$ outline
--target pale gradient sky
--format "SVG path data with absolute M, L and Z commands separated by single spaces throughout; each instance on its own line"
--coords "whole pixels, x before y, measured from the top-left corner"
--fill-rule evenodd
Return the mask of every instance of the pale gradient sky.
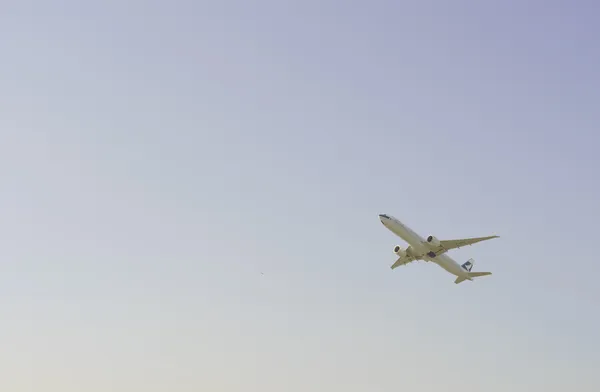
M 599 7 L 594 1 L 265 1 L 25 1 L 3 1 L 0 16 L 0 234 L 2 239 L 0 269 L 0 390 L 14 392 L 187 391 L 344 391 L 600 391 L 600 259 L 598 255 L 600 82 Z M 475 257 L 475 270 L 493 271 L 492 276 L 455 286 L 453 277 L 435 265 L 419 263 L 391 271 L 393 245 L 404 243 L 380 225 L 378 213 L 396 215 L 421 234 L 446 239 L 495 234 L 502 238 L 450 253 L 459 262 Z

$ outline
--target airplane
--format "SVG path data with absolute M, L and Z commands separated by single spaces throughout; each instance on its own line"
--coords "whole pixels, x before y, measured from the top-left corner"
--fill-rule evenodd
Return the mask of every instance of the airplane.
M 391 265 L 391 269 L 419 260 L 435 263 L 448 272 L 456 276 L 455 284 L 458 284 L 466 280 L 472 281 L 476 277 L 491 275 L 491 272 L 473 272 L 474 260 L 471 258 L 461 265 L 446 254 L 449 250 L 500 237 L 496 235 L 481 237 L 451 240 L 438 240 L 435 236 L 430 235 L 425 239 L 420 236 L 407 226 L 397 219 L 392 216 L 384 214 L 379 214 L 380 220 L 385 227 L 408 243 L 408 247 L 404 250 L 398 245 L 395 246 L 393 251 L 399 258 Z

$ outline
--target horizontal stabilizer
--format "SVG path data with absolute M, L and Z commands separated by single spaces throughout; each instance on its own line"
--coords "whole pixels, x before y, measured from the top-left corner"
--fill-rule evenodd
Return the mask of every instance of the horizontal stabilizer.
M 478 277 L 490 275 L 493 273 L 489 272 L 469 272 L 469 277 Z
M 468 275 L 469 280 L 472 280 L 469 278 L 472 278 L 490 275 L 493 274 L 490 272 L 469 272 Z M 459 277 L 455 280 L 455 284 L 458 284 L 468 279 L 466 278 L 468 277 Z

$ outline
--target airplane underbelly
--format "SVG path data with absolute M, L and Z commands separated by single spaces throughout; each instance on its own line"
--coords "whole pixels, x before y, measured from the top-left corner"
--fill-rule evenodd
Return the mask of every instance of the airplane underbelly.
M 417 235 L 409 229 L 401 225 L 395 223 L 388 226 L 388 229 L 408 243 L 410 245 L 407 250 L 411 256 L 421 258 L 425 256 L 429 249 L 423 242 L 424 240 Z
M 445 270 L 449 272 L 454 274 L 455 272 L 453 268 L 446 263 L 442 262 L 438 262 L 437 264 Z
M 462 270 L 460 266 L 455 263 L 450 259 L 446 257 L 440 257 L 435 259 L 434 259 L 437 264 L 448 272 L 457 276 L 461 276 L 464 275 L 464 271 Z

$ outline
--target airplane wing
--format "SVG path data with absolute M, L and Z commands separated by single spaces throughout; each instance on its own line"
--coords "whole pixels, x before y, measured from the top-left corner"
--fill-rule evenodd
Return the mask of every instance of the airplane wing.
M 500 237 L 495 235 L 493 236 L 479 237 L 462 239 L 450 240 L 439 240 L 440 244 L 437 249 L 434 250 L 436 254 L 444 253 L 449 250 L 458 248 L 484 241 Z
M 395 263 L 391 266 L 391 269 L 394 269 L 398 267 L 398 266 L 405 265 L 415 260 L 415 258 L 408 256 L 403 256 L 399 258 L 398 258 Z

